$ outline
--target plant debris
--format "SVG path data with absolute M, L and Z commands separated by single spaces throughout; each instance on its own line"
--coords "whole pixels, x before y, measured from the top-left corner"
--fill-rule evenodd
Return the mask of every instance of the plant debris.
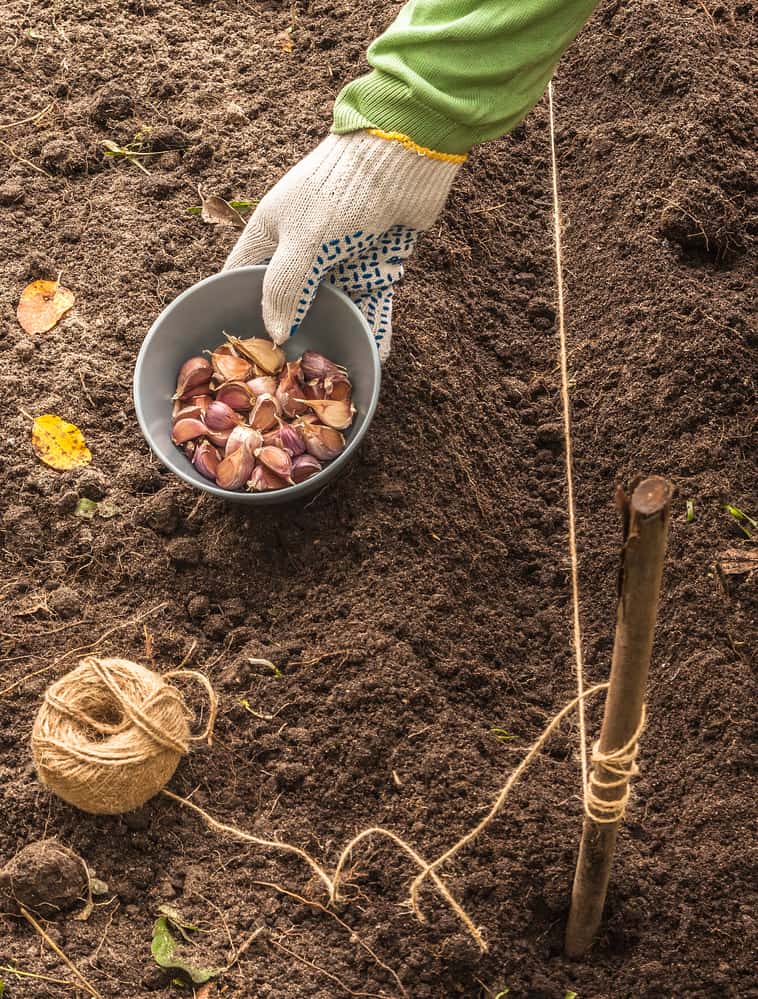
M 194 984 L 204 984 L 225 970 L 221 967 L 200 967 L 177 953 L 178 942 L 172 934 L 171 929 L 180 934 L 186 942 L 193 942 L 187 931 L 197 932 L 198 928 L 184 919 L 176 908 L 168 905 L 162 905 L 158 908 L 161 914 L 154 924 L 151 946 L 151 953 L 158 966 L 167 970 L 184 972 Z
M 86 466 L 91 460 L 91 453 L 81 432 L 78 427 L 52 414 L 46 414 L 35 418 L 32 429 L 32 446 L 39 459 L 48 466 L 58 470 L 68 470 Z
M 21 295 L 17 309 L 17 320 L 25 332 L 33 335 L 47 332 L 55 327 L 60 320 L 73 306 L 75 302 L 74 293 L 60 285 L 59 281 L 37 280 L 27 285 Z
M 244 201 L 228 202 L 215 195 L 205 196 L 198 185 L 198 194 L 201 200 L 201 206 L 189 209 L 192 213 L 199 213 L 203 221 L 208 224 L 229 226 L 242 230 L 245 226 L 245 220 L 240 213 L 242 209 L 248 211 L 257 203 Z

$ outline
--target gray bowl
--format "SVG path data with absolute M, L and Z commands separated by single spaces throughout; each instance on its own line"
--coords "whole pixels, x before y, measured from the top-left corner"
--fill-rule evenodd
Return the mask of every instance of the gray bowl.
M 144 339 L 136 362 L 134 378 L 134 401 L 140 428 L 151 449 L 163 464 L 190 485 L 228 501 L 259 505 L 280 504 L 309 496 L 337 477 L 354 455 L 373 418 L 379 395 L 381 370 L 374 339 L 361 312 L 347 296 L 329 285 L 322 285 L 302 325 L 283 347 L 289 361 L 311 348 L 346 368 L 353 385 L 353 401 L 357 411 L 351 428 L 345 432 L 347 445 L 342 454 L 305 482 L 279 490 L 257 493 L 234 492 L 222 489 L 199 474 L 182 452 L 171 441 L 171 409 L 177 374 L 184 361 L 224 341 L 222 330 L 242 338 L 266 336 L 261 309 L 262 284 L 265 266 L 254 266 L 223 272 L 207 278 L 180 294 L 159 316 Z

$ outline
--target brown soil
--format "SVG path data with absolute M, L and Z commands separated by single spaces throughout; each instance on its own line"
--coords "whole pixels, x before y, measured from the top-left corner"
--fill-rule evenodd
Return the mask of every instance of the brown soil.
M 171 786 L 232 823 L 299 844 L 331 863 L 356 829 L 381 822 L 434 856 L 479 819 L 515 761 L 572 691 L 564 478 L 560 442 L 546 108 L 543 103 L 511 137 L 475 151 L 435 232 L 424 238 L 397 301 L 395 346 L 373 432 L 345 479 L 304 508 L 255 514 L 202 500 L 157 466 L 138 433 L 130 396 L 132 362 L 151 319 L 182 289 L 219 267 L 235 236 L 188 215 L 197 183 L 224 197 L 257 197 L 325 133 L 335 91 L 361 67 L 364 48 L 400 6 L 327 0 L 298 3 L 292 54 L 276 38 L 290 23 L 289 3 L 187 0 L 6 0 L 0 15 L 0 124 L 16 122 L 55 102 L 37 122 L 0 130 L 2 414 L 0 516 L 4 533 L 0 651 L 0 857 L 3 862 L 28 842 L 52 835 L 81 854 L 110 889 L 87 922 L 43 914 L 47 930 L 106 997 L 189 996 L 151 961 L 151 926 L 162 901 L 204 925 L 202 955 L 216 965 L 257 926 L 267 930 L 207 995 L 280 999 L 400 994 L 395 982 L 336 921 L 259 881 L 325 901 L 301 865 L 221 838 L 164 798 L 125 818 L 88 817 L 50 797 L 34 777 L 27 740 L 43 688 L 104 632 L 100 651 L 145 661 L 145 627 L 157 669 L 174 667 L 191 649 L 222 695 L 217 742 L 183 762 Z M 412 869 L 393 847 L 377 842 L 358 849 L 341 918 L 399 975 L 410 997 L 564 999 L 753 996 L 749 865 L 750 649 L 754 578 L 718 574 L 720 552 L 745 546 L 723 504 L 758 514 L 750 436 L 754 397 L 755 131 L 751 110 L 751 4 L 607 0 L 559 68 L 556 91 L 565 232 L 583 603 L 589 680 L 608 676 L 620 532 L 611 494 L 640 473 L 664 473 L 678 486 L 652 674 L 640 777 L 620 840 L 602 932 L 587 959 L 571 963 L 560 952 L 581 819 L 574 726 L 564 726 L 491 829 L 447 870 L 448 883 L 484 930 L 491 950 L 483 958 L 430 890 L 423 892 L 424 926 L 404 906 Z M 26 413 L 57 412 L 83 427 L 95 457 L 90 470 L 59 475 L 34 462 Z M 61 272 L 79 302 L 51 334 L 29 338 L 16 325 L 13 310 L 25 282 Z M 64 980 L 71 974 L 23 921 L 1 917 L 0 964 Z M 102 140 L 128 141 L 149 125 L 150 175 L 102 157 Z M 2 971 L 7 997 L 57 997 L 84 992 Z M 118 516 L 86 522 L 72 515 L 78 496 L 112 499 Z M 278 675 L 248 661 L 270 657 Z M 515 736 L 499 743 L 494 726 Z

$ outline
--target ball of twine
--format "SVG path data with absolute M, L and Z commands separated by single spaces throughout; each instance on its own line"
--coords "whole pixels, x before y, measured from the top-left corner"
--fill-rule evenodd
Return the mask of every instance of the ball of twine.
M 86 812 L 97 814 L 118 814 L 140 807 L 166 785 L 192 741 L 206 738 L 210 745 L 217 706 L 216 694 L 204 674 L 191 670 L 176 670 L 162 676 L 134 662 L 122 659 L 89 657 L 48 688 L 34 724 L 31 741 L 34 761 L 39 779 L 60 798 Z M 192 736 L 190 729 L 191 714 L 180 691 L 166 680 L 176 676 L 190 677 L 203 685 L 209 697 L 209 718 L 203 733 Z

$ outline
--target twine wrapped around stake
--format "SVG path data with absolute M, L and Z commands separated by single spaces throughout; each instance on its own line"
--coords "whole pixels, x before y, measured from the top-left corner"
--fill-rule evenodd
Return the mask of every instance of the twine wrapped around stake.
M 217 696 L 204 674 L 193 670 L 178 670 L 162 675 L 128 660 L 89 657 L 47 689 L 33 728 L 31 744 L 36 769 L 41 782 L 62 799 L 84 811 L 95 814 L 119 814 L 140 807 L 167 784 L 192 741 L 207 739 L 210 746 L 217 707 Z M 196 736 L 190 733 L 191 714 L 180 691 L 166 680 L 179 675 L 194 679 L 203 686 L 209 698 L 209 717 L 204 731 Z

